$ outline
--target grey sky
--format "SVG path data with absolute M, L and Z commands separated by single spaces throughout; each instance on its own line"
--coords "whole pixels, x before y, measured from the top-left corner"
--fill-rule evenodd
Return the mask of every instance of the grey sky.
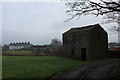
M 33 44 L 50 44 L 52 38 L 57 38 L 61 40 L 62 40 L 62 33 L 73 27 L 79 27 L 92 24 L 100 23 L 104 20 L 100 17 L 90 16 L 83 16 L 78 20 L 74 19 L 66 23 L 64 23 L 65 20 L 69 18 L 69 16 L 65 13 L 66 9 L 66 7 L 63 2 L 5 2 L 3 3 L 2 4 L 2 28 L 1 27 L 0 29 L 2 29 L 2 42 L 4 44 L 8 44 L 12 42 L 21 42 L 28 41 L 32 43 Z M 117 41 L 118 39 L 117 34 L 113 34 L 108 31 L 109 26 L 111 26 L 111 24 L 104 24 L 106 25 L 101 24 L 101 25 L 109 34 L 109 42 Z
M 2 3 L 0 3 L 0 45 L 2 42 Z

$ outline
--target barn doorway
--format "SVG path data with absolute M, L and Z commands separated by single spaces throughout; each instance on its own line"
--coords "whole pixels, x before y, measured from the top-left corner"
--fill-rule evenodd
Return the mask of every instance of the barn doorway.
M 71 49 L 71 55 L 74 56 L 75 52 L 74 53 L 74 49 Z
M 86 48 L 81 48 L 81 59 L 82 61 L 86 61 Z

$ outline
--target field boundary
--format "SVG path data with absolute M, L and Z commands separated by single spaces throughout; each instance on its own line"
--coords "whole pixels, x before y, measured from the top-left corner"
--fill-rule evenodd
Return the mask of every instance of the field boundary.
M 51 56 L 53 55 L 43 54 L 4 54 L 6 53 L 2 54 L 2 56 Z

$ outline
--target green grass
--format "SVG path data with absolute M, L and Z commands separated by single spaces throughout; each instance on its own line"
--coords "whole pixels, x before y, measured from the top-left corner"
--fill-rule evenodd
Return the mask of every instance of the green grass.
M 85 64 L 89 63 L 90 62 L 85 62 L 72 60 L 65 58 L 60 58 L 52 56 L 20 56 L 22 57 L 18 56 L 3 56 L 2 59 L 3 64 L 1 65 L 3 66 L 2 69 L 3 70 L 2 77 L 5 78 L 47 78 L 53 74 L 54 74 L 60 71 L 61 70 L 68 70 L 82 65 Z
M 11 51 L 3 51 L 3 53 L 14 54 L 32 54 L 32 51 L 20 50 L 13 50 Z
M 0 56 L 0 80 L 2 77 L 2 56 Z

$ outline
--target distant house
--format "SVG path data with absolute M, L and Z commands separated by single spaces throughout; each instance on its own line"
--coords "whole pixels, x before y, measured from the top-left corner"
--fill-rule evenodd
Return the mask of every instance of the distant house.
M 120 43 L 112 42 L 108 44 L 108 49 L 111 51 L 120 51 Z
M 55 38 L 51 40 L 51 44 L 50 45 L 55 47 L 62 46 L 62 45 L 61 41 L 56 38 Z
M 73 28 L 72 28 L 64 33 L 63 34 L 63 44 L 65 55 L 69 56 L 82 60 L 91 60 L 101 58 L 103 58 L 107 56 L 108 41 L 107 36 L 107 32 L 98 24 L 94 24 L 96 25 L 91 25 L 83 27 Z
M 4 44 L 4 46 L 2 46 L 2 51 L 5 51 L 9 50 L 9 45 Z
M 31 50 L 35 52 L 36 53 L 48 53 L 51 47 L 50 45 L 33 45 L 32 47 L 31 45 Z
M 17 50 L 22 49 L 29 48 L 33 45 L 29 42 L 20 42 L 18 43 L 10 43 L 9 46 L 9 50 Z

